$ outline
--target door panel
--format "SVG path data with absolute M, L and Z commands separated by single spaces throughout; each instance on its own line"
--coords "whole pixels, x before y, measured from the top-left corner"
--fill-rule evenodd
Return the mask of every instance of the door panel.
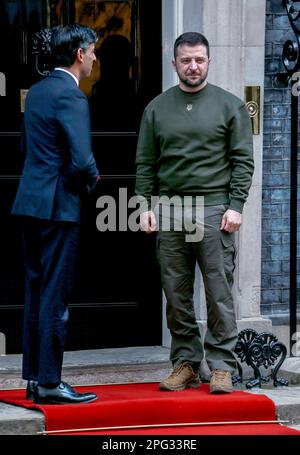
M 6 334 L 7 353 L 21 352 L 23 302 L 23 270 L 20 232 L 17 221 L 10 213 L 23 163 L 23 158 L 19 150 L 20 134 L 22 119 L 22 99 L 32 84 L 44 77 L 51 69 L 50 57 L 45 51 L 41 29 L 76 21 L 94 27 L 98 34 L 97 52 L 98 58 L 91 79 L 81 83 L 81 88 L 89 98 L 92 124 L 92 138 L 95 157 L 102 177 L 95 193 L 84 201 L 76 285 L 70 305 L 70 316 L 67 349 L 86 349 L 123 346 L 161 344 L 161 288 L 155 251 L 155 236 L 148 236 L 140 232 L 120 231 L 118 215 L 120 208 L 120 191 L 123 199 L 122 211 L 128 200 L 134 195 L 135 173 L 135 155 L 140 119 L 144 106 L 161 91 L 161 0 L 102 1 L 52 0 L 0 0 L 0 37 L 5 44 L 0 69 L 6 78 L 6 96 L 0 96 L 0 109 L 3 114 L 0 126 L 0 331 Z M 116 202 L 117 230 L 101 232 L 97 229 L 96 220 L 102 209 L 96 207 L 100 198 L 111 196 Z
M 116 135 L 108 134 L 110 135 L 97 136 L 93 133 L 93 148 L 95 156 L 101 175 L 127 175 L 134 176 L 135 172 L 135 151 L 137 140 L 137 133 L 131 133 L 127 135 L 125 134 Z

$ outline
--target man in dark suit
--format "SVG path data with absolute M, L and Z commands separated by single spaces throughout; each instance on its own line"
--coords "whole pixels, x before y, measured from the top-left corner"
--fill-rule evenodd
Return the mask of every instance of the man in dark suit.
M 91 145 L 89 108 L 87 99 L 78 86 L 80 80 L 90 76 L 93 64 L 96 58 L 94 52 L 97 35 L 93 30 L 86 26 L 76 24 L 56 27 L 51 32 L 51 45 L 56 67 L 50 75 L 30 88 L 26 101 L 22 140 L 26 154 L 24 166 L 12 213 L 20 216 L 23 236 L 25 271 L 24 331 L 23 338 L 23 378 L 27 380 L 27 399 L 33 399 L 37 403 L 78 403 L 94 401 L 97 397 L 94 393 L 79 394 L 69 385 L 61 380 L 61 375 L 68 316 L 67 304 L 74 279 L 74 267 L 77 253 L 82 195 L 93 190 L 99 178 L 99 174 L 94 158 Z

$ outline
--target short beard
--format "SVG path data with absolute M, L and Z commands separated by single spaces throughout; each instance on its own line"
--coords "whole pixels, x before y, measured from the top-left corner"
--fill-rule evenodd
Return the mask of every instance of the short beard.
M 184 79 L 179 76 L 180 81 L 187 86 L 191 88 L 194 88 L 202 85 L 205 81 L 207 77 L 207 73 L 206 75 L 198 80 L 199 81 L 192 82 L 187 79 Z

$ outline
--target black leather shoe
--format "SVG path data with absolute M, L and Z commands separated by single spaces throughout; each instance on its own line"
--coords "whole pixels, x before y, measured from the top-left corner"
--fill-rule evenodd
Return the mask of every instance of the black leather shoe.
M 33 400 L 34 398 L 34 393 L 38 384 L 39 383 L 35 380 L 28 380 L 27 384 L 26 393 L 26 399 L 29 400 Z
M 44 387 L 40 385 L 37 386 L 34 395 L 34 403 L 41 404 L 73 404 L 86 403 L 91 402 L 97 399 L 97 395 L 94 393 L 79 393 L 74 390 L 70 385 L 62 381 L 57 387 L 53 388 Z

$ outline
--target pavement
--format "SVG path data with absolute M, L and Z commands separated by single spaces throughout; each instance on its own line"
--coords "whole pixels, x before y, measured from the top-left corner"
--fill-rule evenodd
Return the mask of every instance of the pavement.
M 168 375 L 171 370 L 171 366 L 169 362 L 169 349 L 159 346 L 149 346 L 145 347 L 133 347 L 114 349 L 88 350 L 82 351 L 66 352 L 64 357 L 63 374 L 63 380 L 74 386 L 79 385 L 106 384 L 111 383 L 158 382 L 163 378 Z M 278 376 L 289 380 L 289 386 L 274 387 L 271 381 L 260 388 L 251 389 L 249 393 L 265 394 L 275 402 L 277 419 L 287 421 L 284 424 L 300 431 L 300 356 L 286 359 L 279 371 Z M 44 415 L 37 411 L 32 411 L 16 406 L 0 403 L 0 435 L 33 435 L 45 429 L 45 422 Z M 0 356 L 0 389 L 26 388 L 26 382 L 21 379 L 22 354 Z M 208 372 L 204 369 L 201 374 L 204 381 L 208 380 Z M 235 389 L 246 390 L 245 384 L 236 384 Z M 246 375 L 244 382 L 248 380 Z

